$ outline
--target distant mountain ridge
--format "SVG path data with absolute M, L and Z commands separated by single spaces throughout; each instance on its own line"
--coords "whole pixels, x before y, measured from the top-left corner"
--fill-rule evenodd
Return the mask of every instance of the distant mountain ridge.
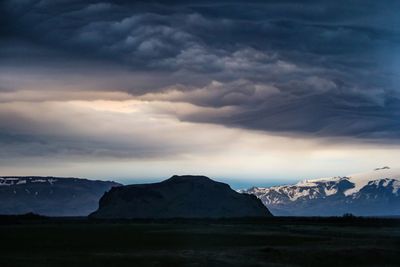
M 2 176 L 0 179 L 0 214 L 20 214 L 32 212 L 38 214 L 50 216 L 85 216 L 97 209 L 98 205 L 98 201 L 105 192 L 116 186 L 122 186 L 117 182 L 93 180 L 74 178 L 47 177 L 33 176 L 20 177 L 10 176 Z
M 25 177 L 3 176 L 0 180 L 0 214 L 21 214 L 30 212 L 50 216 L 85 216 L 93 212 L 100 206 L 110 208 L 108 200 L 111 195 L 137 198 L 135 205 L 150 208 L 154 206 L 162 210 L 171 207 L 173 216 L 180 215 L 173 205 L 165 207 L 163 203 L 173 197 L 184 197 L 179 205 L 183 205 L 187 202 L 193 208 L 179 211 L 193 212 L 192 216 L 196 217 L 195 209 L 199 209 L 203 212 L 216 207 L 221 203 L 227 206 L 230 214 L 243 214 L 248 212 L 247 207 L 241 199 L 239 193 L 232 194 L 228 185 L 214 181 L 204 176 L 174 176 L 163 182 L 151 184 L 124 186 L 124 189 L 111 188 L 123 186 L 119 183 L 108 181 L 97 181 L 75 178 L 29 176 Z M 262 201 L 272 214 L 279 216 L 340 216 L 347 212 L 362 216 L 393 216 L 400 215 L 400 170 L 385 166 L 369 172 L 345 176 L 306 180 L 290 185 L 266 187 L 254 187 L 238 192 L 254 195 Z M 159 185 L 163 188 L 176 188 L 177 192 L 168 191 L 151 188 L 148 185 Z M 156 195 L 161 196 L 159 205 L 152 204 L 147 207 L 148 203 L 157 199 Z M 207 208 L 197 206 L 199 198 Z M 232 203 L 228 205 L 225 200 L 229 198 Z M 252 205 L 256 205 L 254 201 L 246 200 Z M 167 216 L 160 211 L 160 217 Z M 206 189 L 205 194 L 200 188 Z
M 231 189 L 228 184 L 217 182 L 205 176 L 194 176 L 190 175 L 180 176 L 175 175 L 168 179 L 158 183 L 129 185 L 120 187 L 114 187 L 100 199 L 99 208 L 90 217 L 102 219 L 119 219 L 148 218 L 227 218 L 250 217 L 267 217 L 272 215 L 259 199 L 251 195 L 241 194 Z
M 343 177 L 336 177 L 306 180 L 293 185 L 288 185 L 267 187 L 263 188 L 259 187 L 253 187 L 239 192 L 256 195 L 267 206 L 274 215 L 293 216 L 334 216 L 341 215 L 345 213 L 352 213 L 356 215 L 369 216 L 400 215 L 400 171 L 386 166 L 382 168 L 377 168 L 370 172 L 356 174 Z

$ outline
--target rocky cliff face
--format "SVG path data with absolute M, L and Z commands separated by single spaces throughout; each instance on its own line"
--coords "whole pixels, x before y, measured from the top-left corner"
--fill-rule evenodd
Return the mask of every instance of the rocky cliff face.
M 214 181 L 204 176 L 174 176 L 160 183 L 132 185 L 114 188 L 104 194 L 99 203 L 99 209 L 90 215 L 94 218 L 222 218 L 245 217 L 261 217 L 272 216 L 268 210 L 259 199 L 252 195 L 242 194 L 238 193 L 233 190 L 226 184 Z

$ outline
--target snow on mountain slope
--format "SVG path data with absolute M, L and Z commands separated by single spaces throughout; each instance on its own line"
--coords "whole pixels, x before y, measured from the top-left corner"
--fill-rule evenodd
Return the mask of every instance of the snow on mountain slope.
M 53 177 L 10 177 L 6 176 L 8 177 L 0 177 L 0 186 L 9 186 L 25 184 L 36 183 L 47 183 L 52 184 L 58 181 L 58 179 Z
M 47 177 L 37 177 L 33 176 L 25 177 L 0 176 L 0 214 L 21 214 L 31 212 L 43 215 L 54 216 L 82 216 L 87 215 L 95 210 L 98 206 L 98 201 L 103 194 L 115 186 L 120 186 L 120 184 L 109 181 L 99 181 L 75 178 Z
M 301 181 L 295 185 L 301 187 L 314 187 L 320 184 L 329 184 L 336 183 L 341 180 L 346 179 L 355 186 L 347 190 L 343 193 L 347 196 L 351 195 L 359 191 L 370 182 L 375 180 L 388 179 L 400 180 L 400 169 L 393 169 L 386 166 L 381 168 L 377 168 L 372 171 L 359 173 L 354 174 L 343 177 L 333 177 L 313 179 Z M 332 187 L 326 191 L 326 195 L 331 195 L 337 193 L 337 190 L 334 189 L 334 187 Z
M 276 215 L 340 215 L 347 212 L 363 215 L 390 214 L 400 214 L 400 169 L 392 169 L 388 167 L 383 167 L 367 172 L 350 175 L 343 177 L 335 177 L 305 180 L 292 185 L 286 185 L 263 188 L 253 187 L 246 190 L 239 190 L 243 193 L 253 194 L 260 198 L 267 207 Z
M 353 183 L 354 183 L 355 187 L 346 191 L 345 194 L 347 196 L 351 195 L 357 192 L 369 183 L 369 182 L 377 180 L 386 179 L 390 179 L 399 180 L 400 182 L 400 169 L 392 169 L 389 167 L 385 167 L 381 168 L 378 168 L 374 170 L 369 172 L 361 173 L 354 174 L 349 176 L 349 180 Z
M 347 177 L 334 177 L 332 178 L 325 178 L 321 179 L 305 180 L 293 185 L 288 185 L 276 186 L 265 188 L 253 187 L 247 190 L 240 190 L 240 192 L 245 193 L 249 193 L 254 194 L 263 200 L 268 204 L 274 203 L 275 204 L 284 203 L 288 201 L 296 201 L 303 198 L 314 199 L 318 198 L 322 198 L 333 195 L 339 192 L 343 192 L 351 187 Z

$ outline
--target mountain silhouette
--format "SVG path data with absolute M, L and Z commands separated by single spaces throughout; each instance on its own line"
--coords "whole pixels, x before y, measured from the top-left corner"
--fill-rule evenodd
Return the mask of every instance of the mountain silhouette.
M 130 219 L 133 218 L 220 218 L 255 217 L 263 217 L 272 216 L 268 209 L 254 195 L 241 194 L 231 189 L 229 185 L 216 181 L 204 176 L 175 176 L 159 183 L 130 185 L 126 186 L 112 188 L 109 192 L 105 193 L 99 202 L 99 209 L 90 215 L 93 218 L 111 219 L 120 218 Z

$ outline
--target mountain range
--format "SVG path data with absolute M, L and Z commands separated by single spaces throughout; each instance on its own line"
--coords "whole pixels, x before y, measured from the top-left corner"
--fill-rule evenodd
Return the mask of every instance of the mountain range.
M 105 192 L 116 186 L 122 186 L 119 183 L 107 181 L 98 181 L 74 178 L 44 177 L 0 177 L 0 214 L 22 214 L 31 212 L 42 215 L 53 216 L 85 216 L 92 212 L 98 208 L 98 201 Z
M 349 213 L 360 216 L 400 216 L 400 169 L 393 169 L 389 167 L 381 167 L 368 172 L 344 176 L 305 180 L 299 182 L 295 184 L 266 187 L 254 187 L 237 191 L 244 194 L 251 194 L 260 199 L 273 215 L 278 216 L 340 216 Z M 123 186 L 117 182 L 70 178 L 48 177 L 0 177 L 0 214 L 21 214 L 30 212 L 50 216 L 86 216 L 98 209 L 100 199 L 100 206 L 109 209 L 108 200 L 110 195 L 128 195 L 146 206 L 150 200 L 154 201 L 154 192 L 160 189 L 143 185 L 133 185 Z M 240 194 L 229 195 L 227 189 L 228 185 L 223 186 L 226 190 L 215 191 L 211 185 L 207 182 L 209 178 L 200 179 L 178 186 L 176 190 L 176 196 L 184 197 L 186 201 L 196 204 L 194 198 L 204 198 L 217 205 L 228 198 L 219 198 L 216 194 L 223 194 L 231 200 L 233 206 Z M 174 179 L 154 184 L 164 186 L 175 184 L 179 179 L 177 175 Z M 173 191 L 162 191 L 163 199 L 174 198 Z M 161 210 L 166 209 L 161 205 L 156 205 L 152 202 L 148 207 L 157 207 Z M 171 212 L 178 212 L 175 208 L 171 208 Z M 239 203 L 237 209 L 244 209 Z
M 340 177 L 335 177 L 307 180 L 302 181 L 292 185 L 287 185 L 267 187 L 254 187 L 238 191 L 242 193 L 252 194 L 258 197 L 269 209 L 275 216 L 338 216 L 348 213 L 361 216 L 377 216 L 400 215 L 400 170 L 385 166 L 381 168 L 377 168 L 369 172 L 361 173 Z

